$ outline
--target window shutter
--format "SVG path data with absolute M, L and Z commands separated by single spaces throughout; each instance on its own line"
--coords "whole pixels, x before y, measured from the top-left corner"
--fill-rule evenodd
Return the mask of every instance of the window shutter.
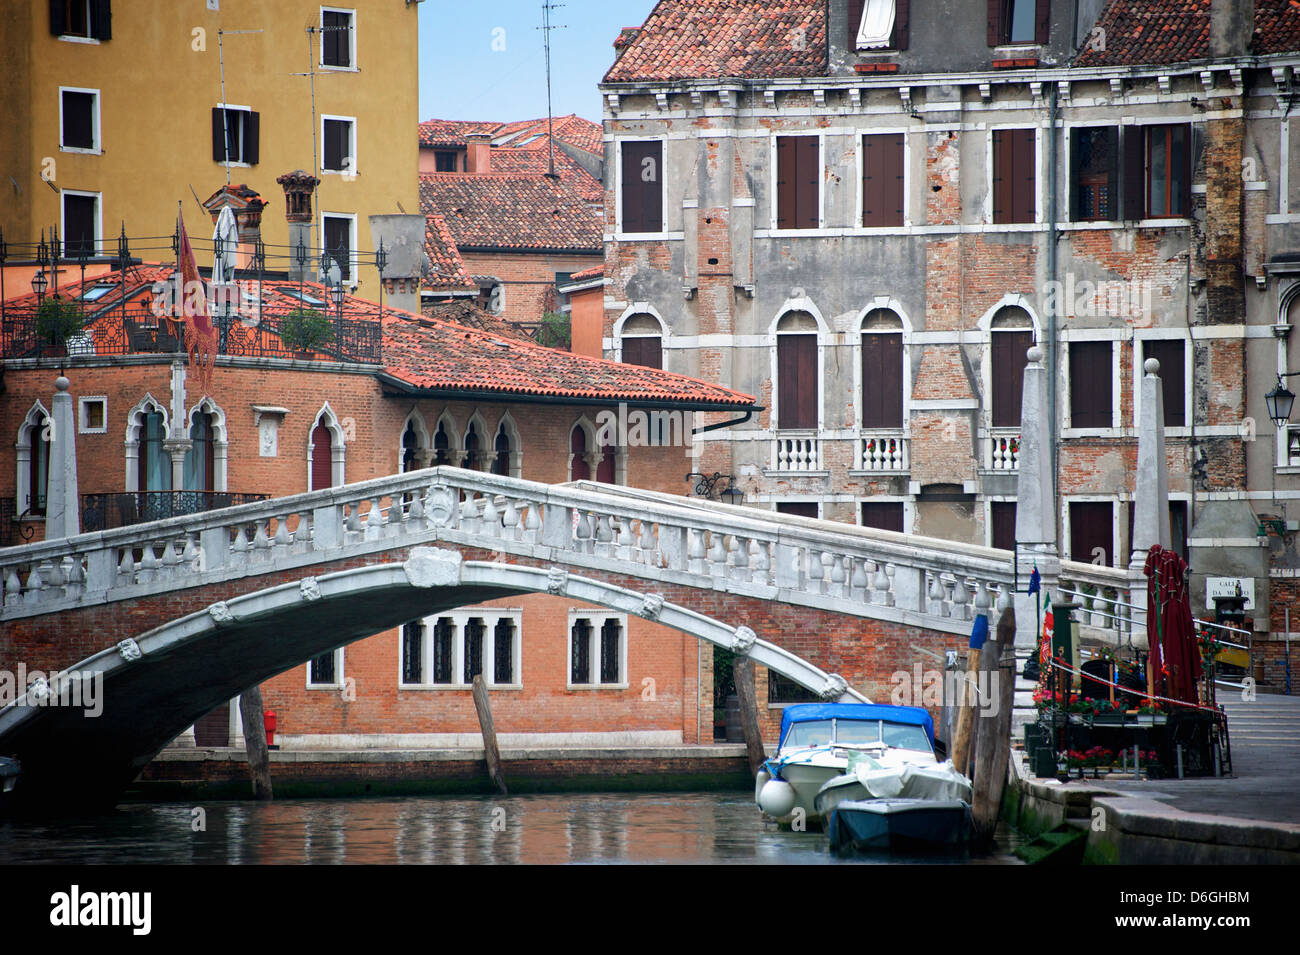
M 893 48 L 900 51 L 908 48 L 910 37 L 909 21 L 910 5 L 910 0 L 896 0 L 895 15 L 895 22 L 892 40 Z
M 663 185 L 662 181 L 663 167 L 663 145 L 659 142 L 645 143 L 640 166 L 641 173 L 642 221 L 646 231 L 654 233 L 663 231 Z M 653 159 L 653 178 L 648 181 L 644 177 L 646 173 L 645 158 Z
M 1112 426 L 1113 397 L 1113 364 L 1111 342 L 1076 342 L 1069 345 L 1069 358 L 1071 426 L 1075 428 L 1108 428 Z
M 332 471 L 332 434 L 322 421 L 312 432 L 312 490 L 320 490 L 333 486 Z
M 862 427 L 867 428 L 901 428 L 903 424 L 902 365 L 902 335 L 894 333 L 863 333 L 862 341 Z
M 111 5 L 110 0 L 91 0 L 90 9 L 91 22 L 90 27 L 92 37 L 101 40 L 108 40 L 112 38 L 111 25 Z
M 1123 140 L 1123 215 L 1125 220 L 1138 220 L 1145 217 L 1146 203 L 1146 137 L 1144 128 L 1139 126 L 1130 126 L 1124 129 Z
M 818 394 L 816 361 L 817 357 L 817 336 L 813 334 L 778 334 L 778 373 L 779 429 L 812 429 L 817 427 L 816 405 Z
M 987 0 L 987 46 L 994 47 L 1002 44 L 1005 32 L 1003 23 L 1004 7 L 1004 0 Z
M 1036 0 L 1035 23 L 1035 42 L 1041 45 L 1050 42 L 1051 10 L 1051 0 Z
M 251 165 L 259 163 L 260 139 L 260 114 L 256 112 L 250 112 L 245 114 L 244 156 L 243 161 Z
M 1143 358 L 1156 358 L 1160 363 L 1159 374 L 1161 379 L 1164 410 L 1164 423 L 1166 427 L 1184 427 L 1186 423 L 1185 404 L 1184 341 L 1177 339 L 1146 340 L 1143 344 Z M 1145 370 L 1139 369 L 1141 375 Z
M 640 157 L 637 143 L 625 142 L 622 146 L 622 221 L 621 230 L 626 233 L 643 232 L 648 231 L 643 224 L 643 201 L 641 197 L 642 187 L 640 176 Z
M 648 337 L 631 337 L 622 339 L 622 360 L 624 364 L 636 365 L 649 368 L 662 369 L 662 343 L 659 337 L 646 336 Z
M 996 548 L 1006 550 L 1014 549 L 1015 542 L 1016 502 L 991 502 L 990 514 L 992 527 L 991 545 Z
M 66 30 L 65 4 L 65 0 L 49 0 L 50 24 L 50 31 L 53 36 L 62 36 Z
M 847 0 L 847 47 L 851 52 L 857 49 L 857 38 L 860 28 L 865 4 L 865 0 Z
M 797 209 L 798 228 L 817 229 L 819 225 L 819 187 L 820 161 L 819 140 L 815 135 L 796 139 L 799 158 L 799 171 Z
M 777 229 L 789 229 L 795 227 L 794 215 L 797 195 L 796 184 L 796 159 L 793 139 L 788 137 L 777 137 Z
M 63 145 L 78 148 L 94 148 L 94 94 L 75 93 L 65 91 L 62 96 L 63 122 Z
M 904 533 L 904 506 L 902 502 L 864 502 L 861 507 L 861 526 L 890 531 Z
M 863 136 L 863 226 L 902 226 L 903 220 L 903 134 L 877 134 Z
M 1185 216 L 1190 215 L 1191 205 L 1192 149 L 1190 124 L 1174 127 L 1171 139 L 1171 155 L 1170 172 L 1175 179 L 1171 185 L 1171 214 Z
M 1069 217 L 1071 221 L 1080 221 L 1084 216 L 1081 199 L 1082 192 L 1081 181 L 1083 166 L 1081 158 L 1083 142 L 1086 131 L 1081 128 L 1076 128 L 1070 132 L 1069 165 L 1070 184 L 1069 191 Z
M 335 120 L 324 120 L 324 157 L 323 168 L 329 170 L 341 170 L 343 166 L 344 151 L 343 138 L 343 123 Z
M 213 108 L 211 112 L 212 118 L 212 127 L 213 161 L 226 162 L 225 133 L 223 119 L 223 108 Z
M 1100 548 L 1103 553 L 1106 566 L 1112 566 L 1114 516 L 1112 502 L 1074 502 L 1069 504 L 1069 514 L 1071 538 L 1070 554 L 1072 560 L 1085 563 L 1092 563 L 1094 549 Z
M 1027 360 L 1026 354 L 1033 341 L 1032 331 L 1009 331 L 992 333 L 992 376 L 993 380 L 992 423 L 993 427 L 1016 427 L 1020 425 L 1021 408 L 1023 392 L 1023 375 Z
M 1012 205 L 1012 222 L 1031 223 L 1035 221 L 1036 202 L 1035 133 L 1033 129 L 1011 130 L 1012 167 L 1014 176 L 1011 189 Z
M 993 194 L 993 222 L 998 223 L 1010 221 L 1011 207 L 1010 185 L 1011 181 L 1011 157 L 1010 138 L 1004 130 L 994 130 L 992 134 L 993 138 L 993 174 L 992 178 Z

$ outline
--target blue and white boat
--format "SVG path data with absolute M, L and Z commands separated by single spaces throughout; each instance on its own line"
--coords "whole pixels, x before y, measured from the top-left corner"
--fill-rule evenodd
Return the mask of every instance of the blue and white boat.
M 969 782 L 935 758 L 933 720 L 923 708 L 861 703 L 797 704 L 784 708 L 778 754 L 768 759 L 756 777 L 755 801 L 766 814 L 784 824 L 823 821 L 841 799 L 870 799 L 879 794 L 908 795 L 901 785 L 888 784 L 886 777 L 916 777 L 919 782 L 953 775 L 965 784 L 966 799 L 969 803 Z M 825 798 L 818 802 L 819 792 L 834 780 L 844 780 Z M 960 784 L 941 788 L 945 795 L 961 792 Z

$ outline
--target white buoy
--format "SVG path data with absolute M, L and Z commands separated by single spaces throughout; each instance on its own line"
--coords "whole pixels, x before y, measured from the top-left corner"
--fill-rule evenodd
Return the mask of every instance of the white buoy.
M 758 800 L 759 807 L 770 816 L 778 819 L 789 815 L 793 810 L 796 804 L 796 795 L 794 789 L 788 782 L 778 779 L 771 779 L 766 782 L 759 793 Z

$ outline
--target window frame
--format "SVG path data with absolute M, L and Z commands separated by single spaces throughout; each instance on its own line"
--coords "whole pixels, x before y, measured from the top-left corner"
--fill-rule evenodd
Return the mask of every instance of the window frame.
M 353 177 L 359 174 L 357 120 L 356 116 L 351 116 L 321 113 L 320 118 L 321 165 L 320 170 L 322 175 L 336 175 L 344 177 Z M 343 158 L 344 168 L 336 169 L 326 168 L 325 144 L 326 122 L 343 122 L 348 124 L 348 148 Z M 345 164 L 350 159 L 351 163 L 350 167 Z
M 609 612 L 599 610 L 570 608 L 566 633 L 566 647 L 565 666 L 566 690 L 573 691 L 602 690 L 624 690 L 629 688 L 628 663 L 630 635 L 628 629 L 628 614 Z M 600 682 L 600 638 L 606 622 L 612 620 L 620 624 L 619 651 L 619 681 L 612 683 Z M 588 619 L 591 623 L 589 655 L 590 673 L 594 678 L 592 683 L 572 683 L 573 669 L 573 629 L 578 619 Z
M 260 162 L 260 129 L 255 138 L 259 143 L 256 159 L 249 160 L 249 130 L 255 123 L 253 117 L 258 117 L 256 124 L 260 127 L 260 114 L 249 106 L 223 103 L 217 103 L 212 109 L 225 111 L 227 124 L 231 113 L 244 113 L 239 141 L 239 160 L 230 160 L 228 129 L 228 124 L 226 128 L 227 137 L 223 149 L 223 154 L 226 158 L 222 160 L 215 160 L 219 166 L 233 168 L 251 168 Z
M 821 131 L 789 131 L 770 135 L 770 169 L 769 184 L 771 193 L 770 212 L 770 230 L 783 236 L 816 235 L 826 229 L 825 199 L 825 176 L 819 173 L 824 168 L 825 136 Z M 817 223 L 815 227 L 800 226 L 783 228 L 780 224 L 780 194 L 779 141 L 783 139 L 813 139 L 817 139 L 817 166 L 818 170 L 816 203 Z M 799 219 L 797 197 L 794 219 Z
M 345 8 L 330 6 L 321 6 L 318 22 L 321 37 L 319 61 L 318 66 L 325 70 L 344 72 L 359 72 L 357 64 L 357 17 L 355 8 Z M 348 14 L 350 19 L 348 32 L 349 46 L 349 66 L 343 66 L 325 63 L 325 26 L 324 21 L 326 12 Z
M 630 241 L 663 238 L 668 235 L 668 176 L 663 174 L 667 156 L 667 138 L 662 136 L 621 136 L 616 140 L 617 158 L 615 171 L 616 183 L 615 195 L 616 207 L 616 236 L 617 240 Z M 660 228 L 658 232 L 648 231 L 628 232 L 625 227 L 625 185 L 623 173 L 623 148 L 625 143 L 646 143 L 653 142 L 659 144 L 660 216 Z
M 1071 512 L 1073 504 L 1109 504 L 1111 508 L 1111 563 L 1099 566 L 1124 568 L 1128 566 L 1128 555 L 1121 555 L 1122 541 L 1119 522 L 1120 506 L 1125 502 L 1115 495 L 1093 494 L 1080 494 L 1078 495 L 1063 495 L 1061 499 L 1063 508 L 1062 547 L 1063 559 L 1073 560 L 1072 554 L 1074 545 Z M 1083 563 L 1091 563 L 1090 559 Z
M 861 528 L 878 529 L 873 525 L 869 525 L 864 522 L 864 505 L 885 504 L 902 506 L 903 533 L 907 533 L 909 528 L 915 527 L 915 501 L 913 497 L 905 495 L 871 495 L 854 499 L 854 523 Z
M 1043 46 L 1050 43 L 1051 17 L 1051 0 L 1034 0 L 1032 27 L 1033 38 L 1029 40 L 1013 40 L 1014 10 L 1015 0 L 988 0 L 987 45 L 992 48 L 1013 47 L 1020 49 Z
M 771 430 L 773 434 L 790 433 L 819 433 L 823 430 L 825 357 L 824 324 L 817 315 L 807 308 L 785 308 L 778 316 L 772 327 L 771 364 L 772 395 L 771 402 Z M 806 427 L 788 427 L 781 424 L 783 414 L 780 398 L 781 385 L 780 364 L 780 345 L 782 338 L 791 338 L 796 336 L 813 337 L 815 341 L 815 373 L 817 384 L 815 398 L 815 423 Z M 819 328 L 815 331 L 802 329 L 787 331 L 779 330 L 780 321 L 786 316 L 797 312 L 803 312 L 812 316 Z
M 1186 423 L 1194 411 L 1192 396 L 1193 359 L 1194 343 L 1189 340 L 1187 330 L 1175 328 L 1152 328 L 1134 330 L 1132 354 L 1132 398 L 1133 410 L 1132 425 L 1136 432 L 1140 427 L 1142 382 L 1146 355 L 1145 342 L 1153 340 L 1178 340 L 1183 342 L 1183 404 L 1185 425 L 1180 426 L 1163 425 L 1166 437 L 1186 437 L 1191 435 L 1191 426 Z
M 339 690 L 347 685 L 344 670 L 344 647 L 339 647 L 331 651 L 316 655 L 306 661 L 306 680 L 305 685 L 307 690 Z M 313 672 L 315 661 L 332 653 L 334 657 L 334 683 L 318 682 L 313 680 Z
M 31 472 L 32 464 L 42 432 L 53 420 L 51 413 L 38 398 L 20 421 L 15 448 L 15 517 L 25 514 L 24 520 L 44 521 L 45 511 L 38 513 L 30 511 L 34 490 L 31 483 Z M 45 498 L 48 506 L 48 461 L 47 457 Z
M 1122 223 L 1125 207 L 1123 194 L 1124 186 L 1124 125 L 1116 122 L 1081 122 L 1067 127 L 1066 161 L 1065 168 L 1067 209 L 1070 223 Z M 1111 214 L 1108 218 L 1077 215 L 1076 193 L 1079 186 L 1080 176 L 1076 164 L 1077 145 L 1076 138 L 1080 133 L 1105 129 L 1114 131 L 1115 152 L 1114 167 L 1108 180 L 1108 187 L 1114 188 L 1111 200 Z
M 518 690 L 523 689 L 522 658 L 522 633 L 523 611 L 520 607 L 505 608 L 474 606 L 459 608 L 426 616 L 410 622 L 421 626 L 420 651 L 422 683 L 409 683 L 404 680 L 404 627 L 399 629 L 399 642 L 397 658 L 397 689 L 402 690 L 471 691 L 473 683 L 463 681 L 465 657 L 466 624 L 472 619 L 480 619 L 484 621 L 483 676 L 486 687 L 493 689 Z M 450 682 L 434 682 L 434 671 L 436 628 L 440 619 L 450 619 L 453 626 L 451 646 Z M 498 683 L 495 679 L 497 626 L 503 620 L 509 620 L 514 624 L 511 642 L 512 683 Z
M 349 224 L 348 273 L 343 279 L 343 283 L 354 289 L 359 285 L 357 274 L 359 263 L 357 245 L 358 215 L 354 213 L 333 212 L 322 210 L 320 214 L 319 234 L 320 244 L 318 256 L 328 251 L 333 258 L 334 251 L 326 247 L 326 219 L 348 220 Z
M 900 128 L 875 130 L 857 133 L 857 212 L 855 224 L 857 228 L 866 231 L 893 231 L 909 228 L 912 224 L 910 187 L 911 183 L 911 144 L 908 130 Z M 902 149 L 901 166 L 902 173 L 901 182 L 902 201 L 901 220 L 898 224 L 868 225 L 864 221 L 867 214 L 866 201 L 866 140 L 870 138 L 900 136 Z
M 102 96 L 101 89 L 59 86 L 59 136 L 61 152 L 95 155 L 103 155 L 102 137 L 102 121 L 101 114 Z M 92 99 L 91 120 L 91 129 L 92 145 L 88 147 L 74 146 L 67 145 L 64 141 L 66 132 L 64 106 L 64 96 L 67 93 L 90 95 Z
M 94 213 L 94 248 L 92 252 L 92 257 L 99 255 L 103 248 L 103 192 L 93 192 L 62 188 L 60 192 L 59 210 L 60 214 L 60 235 L 63 246 L 63 255 L 68 258 L 73 257 L 74 253 L 69 253 L 68 246 L 68 241 L 66 197 L 74 197 L 93 198 L 95 202 Z
M 859 48 L 857 42 L 863 16 L 867 10 L 870 0 L 850 0 L 846 9 L 847 46 L 851 55 L 862 56 L 885 53 L 896 53 L 908 49 L 910 38 L 909 18 L 910 10 L 910 0 L 894 0 L 894 21 L 888 45 L 883 47 Z
M 1112 437 L 1122 426 L 1121 376 L 1122 358 L 1118 347 L 1121 343 L 1112 332 L 1105 332 L 1105 337 L 1081 336 L 1078 330 L 1073 330 L 1063 338 L 1064 352 L 1062 356 L 1061 373 L 1064 379 L 1064 421 L 1061 434 L 1061 438 L 1103 436 Z M 1078 344 L 1108 344 L 1110 348 L 1111 420 L 1107 427 L 1078 427 L 1073 422 L 1074 379 L 1070 369 L 1071 348 Z
M 53 0 L 50 7 L 50 31 L 59 41 L 92 44 L 98 44 L 112 38 L 111 25 L 112 17 L 111 0 L 77 0 L 78 4 L 84 6 L 86 17 L 86 30 L 85 34 L 67 32 L 67 9 L 71 4 L 64 0 Z M 60 15 L 63 26 L 56 31 L 53 9 L 55 3 L 64 8 Z
M 108 397 L 104 395 L 93 395 L 89 396 L 78 396 L 78 434 L 106 434 L 108 430 Z M 102 410 L 101 418 L 103 423 L 101 427 L 89 427 L 86 408 L 93 403 L 98 403 Z

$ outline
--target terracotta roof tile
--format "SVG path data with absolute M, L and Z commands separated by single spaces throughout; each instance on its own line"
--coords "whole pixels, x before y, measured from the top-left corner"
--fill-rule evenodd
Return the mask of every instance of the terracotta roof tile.
M 547 147 L 548 138 L 543 136 L 540 140 L 527 146 L 511 148 L 494 148 L 491 154 L 492 169 L 493 173 L 539 176 L 548 172 L 550 167 L 550 154 Z M 584 200 L 594 204 L 603 203 L 604 188 L 602 183 L 561 149 L 557 148 L 554 154 L 555 168 L 562 181 L 567 181 Z
M 660 0 L 638 33 L 626 46 L 604 78 L 609 83 L 698 78 L 757 78 L 825 75 L 827 62 L 825 0 L 770 0 L 760 3 L 731 0 Z
M 583 281 L 604 276 L 604 266 L 602 264 L 575 272 L 570 275 L 570 282 Z
M 1111 0 L 1097 21 L 1095 29 L 1104 32 L 1104 48 L 1085 45 L 1073 62 L 1082 66 L 1169 64 L 1209 58 L 1210 0 Z M 1255 25 L 1250 52 L 1260 55 L 1300 51 L 1300 0 L 1255 0 Z
M 421 209 L 425 215 L 441 214 L 457 247 L 463 253 L 473 250 L 550 250 L 597 254 L 603 252 L 602 225 L 591 204 L 563 179 L 555 183 L 541 176 L 490 174 L 435 173 L 420 176 Z
M 424 287 L 432 290 L 447 291 L 477 290 L 478 286 L 468 274 L 454 239 L 442 216 L 436 213 L 426 214 L 426 253 L 433 268 L 432 272 L 424 277 Z

